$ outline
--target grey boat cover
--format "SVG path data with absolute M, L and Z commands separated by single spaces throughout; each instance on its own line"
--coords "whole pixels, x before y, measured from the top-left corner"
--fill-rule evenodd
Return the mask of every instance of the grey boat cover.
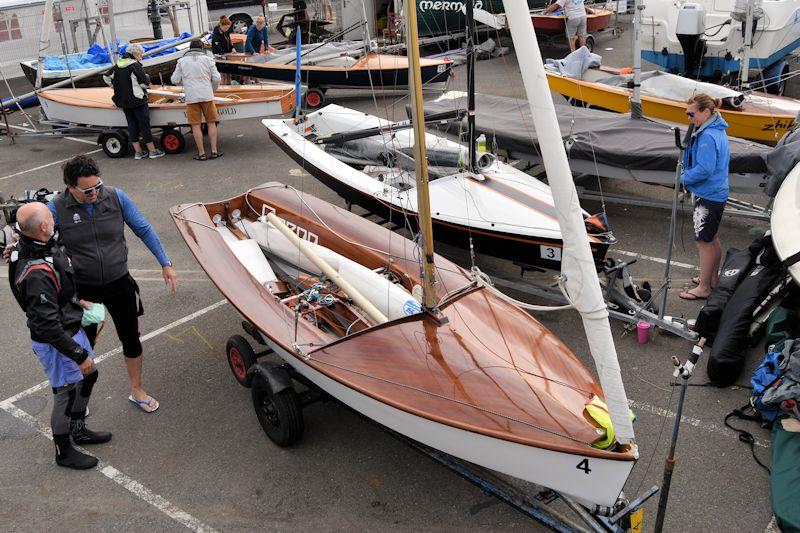
M 556 110 L 568 157 L 634 170 L 675 171 L 679 152 L 675 145 L 674 134 L 670 126 L 644 119 L 632 120 L 628 115 L 561 104 L 556 104 Z M 486 134 L 488 144 L 495 138 L 499 147 L 518 153 L 539 154 L 539 145 L 527 100 L 482 94 L 476 94 L 476 132 Z M 729 137 L 731 154 L 730 173 L 766 173 L 766 166 L 761 156 L 770 149 L 758 143 Z M 465 92 L 451 91 L 432 101 L 425 102 L 425 114 L 431 114 L 457 109 L 466 109 L 467 99 Z M 450 125 L 447 133 L 455 135 L 466 130 L 466 122 L 461 125 Z
M 774 148 L 769 150 L 762 156 L 765 160 L 768 172 L 765 193 L 769 196 L 774 198 L 777 194 L 784 180 L 789 173 L 800 161 L 800 129 L 793 129 L 782 137 Z

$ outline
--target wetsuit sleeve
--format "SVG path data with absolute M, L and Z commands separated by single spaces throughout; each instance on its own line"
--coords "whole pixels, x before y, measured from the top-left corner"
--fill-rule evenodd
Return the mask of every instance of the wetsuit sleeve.
M 55 347 L 58 351 L 78 364 L 82 364 L 88 356 L 88 352 L 76 342 L 68 332 L 64 330 L 61 324 L 57 290 L 53 280 L 48 274 L 40 270 L 36 270 L 29 273 L 21 283 L 24 296 L 26 313 L 28 320 L 28 328 L 43 342 L 48 343 Z
M 53 200 L 51 200 L 46 204 L 49 209 L 53 217 L 55 225 L 58 226 L 58 221 L 56 208 L 55 204 Z
M 716 167 L 717 157 L 717 148 L 713 139 L 711 136 L 704 136 L 694 141 L 699 143 L 696 151 L 695 164 L 690 168 L 684 169 L 681 175 L 681 180 L 683 184 L 688 186 L 696 184 L 706 180 L 712 176 Z
M 124 222 L 129 226 L 136 236 L 140 238 L 156 258 L 162 267 L 167 266 L 170 261 L 156 232 L 138 209 L 133 201 L 120 189 L 116 189 L 123 215 Z

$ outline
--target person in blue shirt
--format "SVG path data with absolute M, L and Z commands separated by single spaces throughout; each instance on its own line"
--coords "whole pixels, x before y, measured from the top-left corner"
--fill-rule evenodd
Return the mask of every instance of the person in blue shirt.
M 177 276 L 157 234 L 132 201 L 121 189 L 106 186 L 100 178 L 100 170 L 95 160 L 85 155 L 79 155 L 67 161 L 62 168 L 66 190 L 48 204 L 65 250 L 71 261 L 78 295 L 87 308 L 94 303 L 103 303 L 112 317 L 122 348 L 131 384 L 130 402 L 148 414 L 159 409 L 159 403 L 144 391 L 142 384 L 142 347 L 139 336 L 138 318 L 143 312 L 138 286 L 128 270 L 128 249 L 124 234 L 125 224 L 141 239 L 159 262 L 165 283 L 174 293 L 177 288 Z M 93 348 L 97 335 L 97 325 L 84 328 Z
M 679 297 L 689 300 L 704 300 L 709 296 L 712 289 L 717 283 L 722 250 L 718 232 L 729 193 L 728 177 L 729 173 L 730 152 L 726 131 L 728 125 L 717 111 L 721 103 L 720 99 L 715 100 L 703 93 L 697 93 L 688 100 L 686 113 L 694 129 L 690 145 L 685 152 L 680 182 L 693 194 L 693 206 L 694 236 L 700 259 L 700 274 L 691 279 L 697 287 L 681 292 Z
M 245 46 L 245 53 L 252 54 L 256 54 L 261 52 L 262 43 L 264 46 L 266 52 L 270 49 L 268 33 L 265 18 L 261 15 L 257 15 L 253 24 L 249 27 L 246 35 Z

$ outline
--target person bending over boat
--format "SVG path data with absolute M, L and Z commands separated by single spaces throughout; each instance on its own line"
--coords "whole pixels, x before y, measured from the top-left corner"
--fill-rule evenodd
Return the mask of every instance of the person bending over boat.
M 246 35 L 245 46 L 245 53 L 252 54 L 261 53 L 270 49 L 268 33 L 264 16 L 258 15 L 255 19 L 253 24 L 249 27 Z
M 147 89 L 151 80 L 144 70 L 140 62 L 144 53 L 143 47 L 133 43 L 117 62 L 109 74 L 103 76 L 104 82 L 113 88 L 114 92 L 112 99 L 116 106 L 123 109 L 127 123 L 129 135 L 135 150 L 135 160 L 146 158 L 154 159 L 164 156 L 164 152 L 156 148 L 153 141 L 150 125 Z M 146 146 L 149 151 L 143 151 L 140 139 Z
M 218 25 L 214 27 L 211 36 L 211 46 L 213 55 L 220 55 L 224 56 L 232 53 L 233 47 L 230 34 L 232 23 L 228 17 L 224 14 L 220 16 Z M 230 85 L 230 75 L 226 74 L 221 74 L 221 85 Z
M 700 274 L 691 280 L 697 287 L 681 292 L 679 297 L 689 300 L 706 299 L 717 282 L 722 250 L 718 232 L 729 191 L 728 177 L 729 173 L 730 152 L 726 130 L 728 125 L 717 110 L 721 103 L 719 99 L 715 100 L 703 93 L 697 93 L 688 100 L 686 113 L 694 129 L 690 145 L 685 151 L 681 181 L 693 195 L 693 207 L 694 235 L 700 258 Z
M 85 155 L 79 155 L 67 161 L 63 167 L 63 176 L 66 189 L 48 204 L 66 252 L 74 268 L 77 293 L 84 300 L 104 304 L 112 318 L 120 341 L 131 384 L 130 402 L 148 414 L 159 409 L 159 403 L 145 392 L 142 386 L 142 350 L 138 321 L 143 312 L 138 286 L 128 269 L 128 248 L 124 232 L 125 224 L 142 240 L 161 265 L 164 282 L 174 293 L 177 288 L 177 276 L 156 232 L 139 211 L 133 201 L 120 189 L 105 186 L 100 178 L 100 170 L 95 160 Z M 97 333 L 97 324 L 85 327 L 90 344 L 94 346 Z
M 565 25 L 566 36 L 572 53 L 576 48 L 576 39 L 580 47 L 586 46 L 587 26 L 587 13 L 591 14 L 595 12 L 584 5 L 584 0 L 557 0 L 542 11 L 545 16 L 559 9 L 563 9 L 566 16 Z
M 49 209 L 42 203 L 36 202 L 22 205 L 16 213 L 20 238 L 10 252 L 9 277 L 12 292 L 26 315 L 33 348 L 46 374 L 54 396 L 51 423 L 57 465 L 75 469 L 89 469 L 97 465 L 97 459 L 73 448 L 73 442 L 78 445 L 106 443 L 112 439 L 111 433 L 90 431 L 84 423 L 85 413 L 98 373 L 93 363 L 93 352 L 86 334 L 81 327 L 84 304 L 77 299 L 72 267 L 67 256 L 57 245 L 54 238 L 55 223 Z
M 187 116 L 198 152 L 194 157 L 195 160 L 215 159 L 224 155 L 217 149 L 217 127 L 218 115 L 214 100 L 214 92 L 219 86 L 221 78 L 213 59 L 205 53 L 203 42 L 197 38 L 190 42 L 190 49 L 183 57 L 178 60 L 175 70 L 171 77 L 172 84 L 178 85 L 183 84 L 187 111 Z M 203 141 L 201 126 L 204 117 L 207 125 L 211 151 L 210 158 L 206 156 Z

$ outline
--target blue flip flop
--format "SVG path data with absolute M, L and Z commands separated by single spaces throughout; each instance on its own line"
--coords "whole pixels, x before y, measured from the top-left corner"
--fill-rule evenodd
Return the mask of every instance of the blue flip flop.
M 140 409 L 144 412 L 148 414 L 153 413 L 158 410 L 160 406 L 159 402 L 150 396 L 148 396 L 146 400 L 136 400 L 131 394 L 128 398 L 129 401 Z

